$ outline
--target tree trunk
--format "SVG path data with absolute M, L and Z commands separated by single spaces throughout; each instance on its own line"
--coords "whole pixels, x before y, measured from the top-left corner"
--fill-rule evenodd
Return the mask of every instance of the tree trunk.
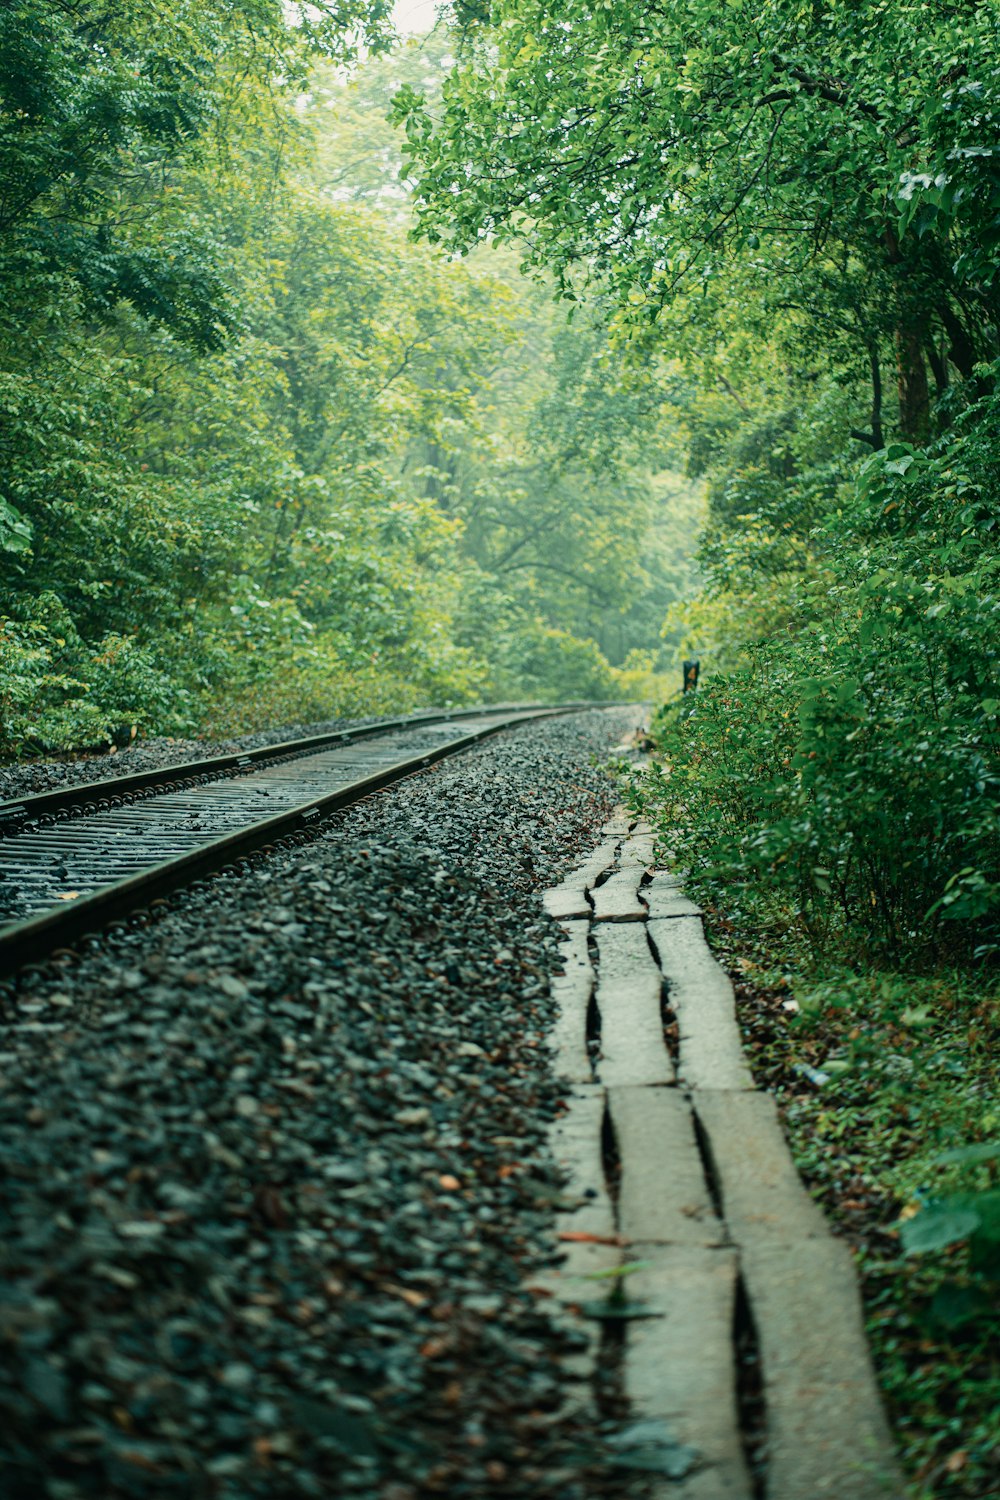
M 912 327 L 901 327 L 896 331 L 900 432 L 903 439 L 918 445 L 927 441 L 929 427 L 930 395 L 921 337 Z
M 930 365 L 938 396 L 943 395 L 949 385 L 948 359 L 946 351 L 938 348 L 934 335 L 930 333 L 927 338 L 925 344 L 925 352 Z
M 884 447 L 884 439 L 882 423 L 882 407 L 883 395 L 881 371 L 877 347 L 873 345 L 869 351 L 872 392 L 871 414 L 872 442 L 873 447 L 877 452 Z
M 976 362 L 976 350 L 963 322 L 954 309 L 945 302 L 940 309 L 940 316 L 950 341 L 948 356 L 964 380 L 970 378 Z

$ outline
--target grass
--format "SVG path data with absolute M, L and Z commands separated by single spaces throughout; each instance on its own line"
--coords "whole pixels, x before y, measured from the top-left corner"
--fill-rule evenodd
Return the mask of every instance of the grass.
M 741 1028 L 757 1082 L 776 1092 L 797 1166 L 834 1224 L 856 1253 L 874 1361 L 906 1470 L 910 1500 L 987 1500 L 1000 1494 L 1000 1330 L 998 1241 L 977 1234 L 923 1254 L 907 1253 L 902 1225 L 955 1193 L 966 1203 L 996 1204 L 1000 1161 L 939 1162 L 943 1152 L 1000 1138 L 1000 1111 L 995 1084 L 1000 1002 L 981 973 L 909 974 L 883 969 L 864 972 L 808 960 L 789 943 L 786 966 L 775 966 L 774 930 L 715 915 L 709 935 L 736 982 Z

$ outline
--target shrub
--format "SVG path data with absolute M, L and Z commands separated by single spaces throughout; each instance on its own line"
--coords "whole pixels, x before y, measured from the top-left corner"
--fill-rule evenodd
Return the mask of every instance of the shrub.
M 818 949 L 834 942 L 856 955 L 984 957 L 1000 943 L 1000 835 L 997 815 L 999 702 L 993 685 L 1000 609 L 1000 561 L 991 542 L 1000 507 L 993 470 L 984 460 L 977 442 L 953 443 L 939 454 L 922 455 L 900 444 L 873 458 L 862 472 L 852 511 L 838 515 L 816 542 L 824 570 L 791 586 L 786 629 L 747 648 L 745 666 L 707 682 L 698 696 L 661 710 L 654 727 L 664 756 L 642 787 L 700 881 L 719 880 L 780 901 Z M 959 458 L 979 460 L 963 470 Z

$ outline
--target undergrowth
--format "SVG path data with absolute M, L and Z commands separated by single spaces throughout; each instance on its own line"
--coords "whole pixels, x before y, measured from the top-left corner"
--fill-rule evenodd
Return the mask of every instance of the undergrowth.
M 779 971 L 765 939 L 742 924 L 716 915 L 710 925 L 714 941 L 736 984 L 740 1020 L 755 1079 L 777 1095 L 794 1157 L 805 1179 L 856 1253 L 873 1356 L 914 1500 L 942 1497 L 987 1500 L 1000 1488 L 1000 1360 L 998 1160 L 991 1150 L 1000 1135 L 1000 1114 L 995 1095 L 995 1055 L 1000 1036 L 1000 1003 L 979 983 L 956 971 L 932 975 L 875 970 L 862 974 L 834 964 L 803 964 L 801 952 Z M 955 1218 L 949 1231 L 940 1204 L 979 1209 L 977 1228 Z M 906 1239 L 921 1224 L 940 1229 L 922 1252 Z
M 884 699 L 859 736 L 849 715 L 826 714 L 820 735 L 813 710 L 784 666 L 780 644 L 750 666 L 654 719 L 657 754 L 649 768 L 624 771 L 628 798 L 659 828 L 661 860 L 686 870 L 685 885 L 710 913 L 710 936 L 736 983 L 740 1020 L 755 1079 L 779 1100 L 793 1154 L 805 1179 L 857 1255 L 873 1357 L 905 1469 L 910 1500 L 988 1500 L 1000 1493 L 1000 1134 L 995 1061 L 1000 1035 L 1000 1006 L 995 965 L 995 836 L 988 827 L 992 784 L 987 775 L 975 799 L 955 797 L 956 778 L 937 774 L 953 749 L 956 762 L 966 752 L 959 735 L 940 734 L 904 783 L 900 756 L 877 756 L 879 742 L 892 751 Z M 967 879 L 961 903 L 944 900 L 974 866 L 980 873 L 978 902 Z

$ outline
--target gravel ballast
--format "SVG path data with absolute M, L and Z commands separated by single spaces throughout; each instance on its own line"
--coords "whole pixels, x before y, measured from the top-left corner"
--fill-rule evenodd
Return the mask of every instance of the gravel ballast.
M 588 848 L 615 795 L 598 762 L 638 720 L 634 710 L 607 710 L 517 729 L 341 814 L 316 841 L 177 898 L 148 928 L 119 933 L 75 960 L 23 978 L 3 996 L 2 1097 L 0 1475 L 8 1498 L 362 1496 L 407 1500 L 423 1495 L 537 1497 L 567 1500 L 630 1494 L 637 1478 L 609 1468 L 601 1438 L 576 1414 L 560 1357 L 571 1351 L 529 1281 L 551 1258 L 562 1183 L 543 1142 L 562 1095 L 545 1042 L 557 929 L 542 914 L 539 896 Z

